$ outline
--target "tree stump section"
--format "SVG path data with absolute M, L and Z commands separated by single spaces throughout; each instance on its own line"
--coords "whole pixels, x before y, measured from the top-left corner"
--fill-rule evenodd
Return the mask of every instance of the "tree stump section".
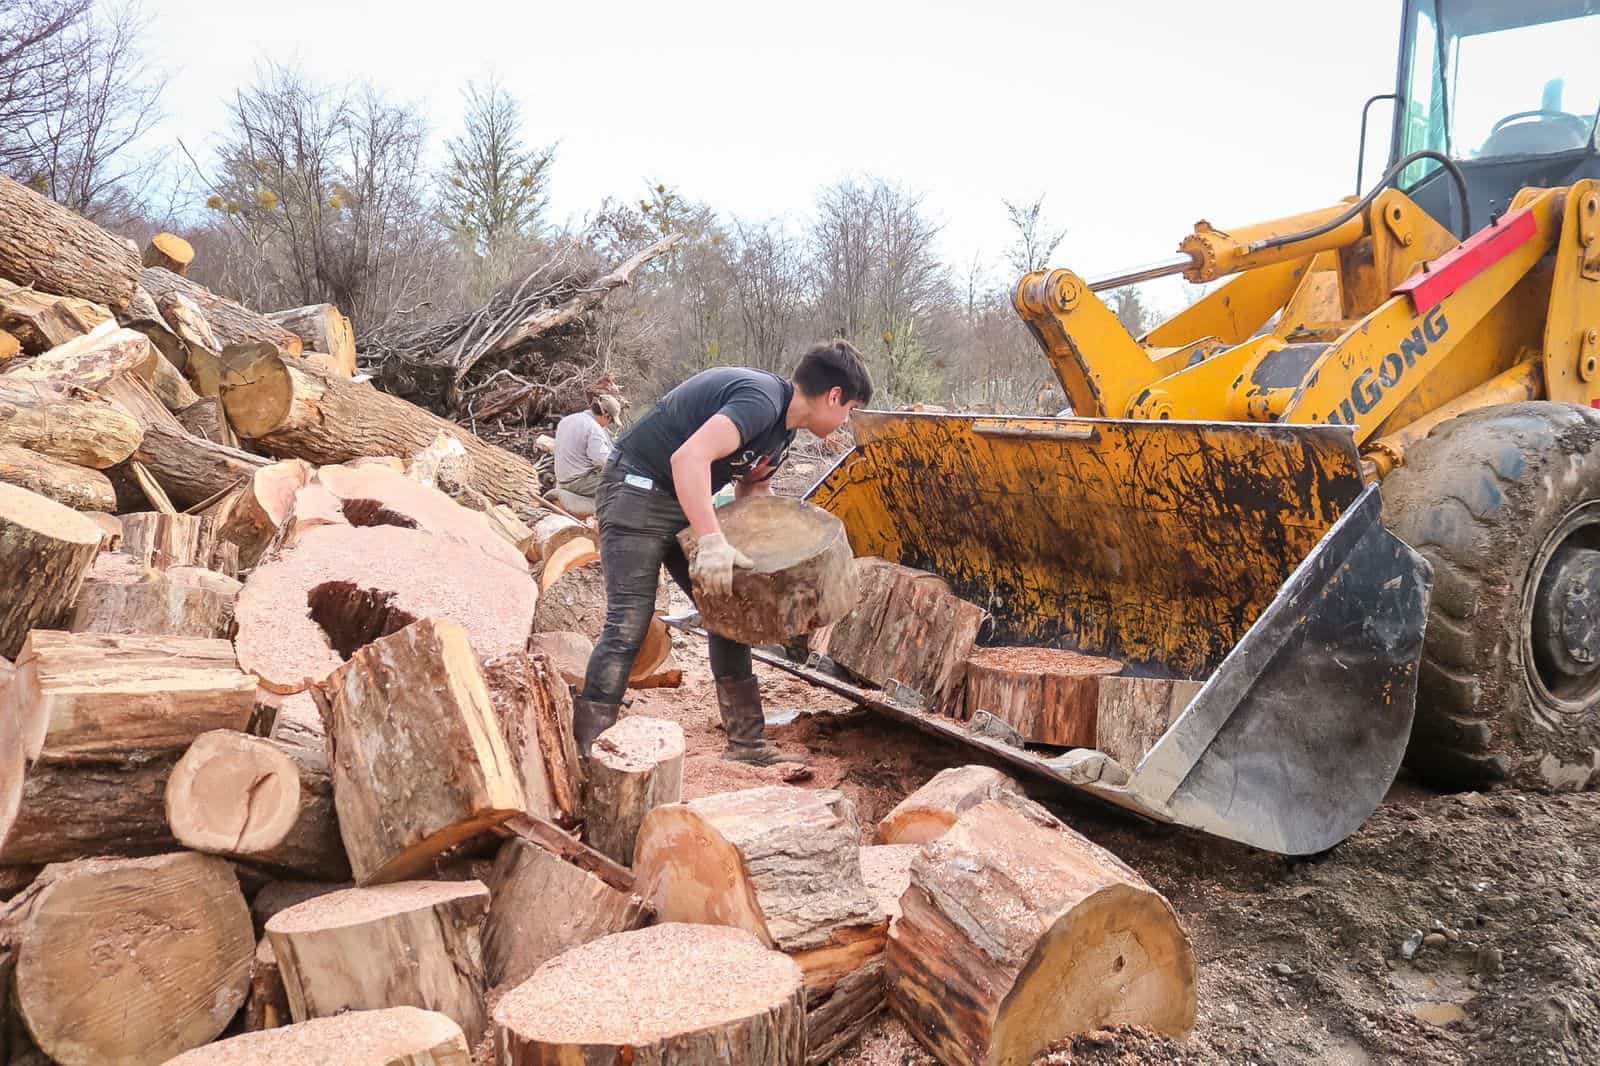
M 174 234 L 167 232 L 160 232 L 151 238 L 144 251 L 141 262 L 144 267 L 160 267 L 180 276 L 186 275 L 194 259 L 194 250 L 190 242 Z
M 541 594 L 534 612 L 533 627 L 536 632 L 577 632 L 591 641 L 597 641 L 603 628 L 607 604 L 603 568 L 598 560 L 566 571 Z M 630 675 L 630 681 L 650 676 L 658 671 L 672 652 L 670 630 L 658 616 L 652 620 Z M 663 584 L 658 588 L 657 613 L 667 610 L 667 587 Z
M 310 529 L 293 548 L 251 571 L 237 600 L 235 648 L 241 668 L 254 674 L 265 688 L 284 695 L 305 690 L 308 683 L 324 679 L 360 648 L 427 616 L 459 623 L 471 638 L 473 650 L 484 660 L 524 649 L 530 632 L 537 595 L 531 576 L 489 560 L 478 550 L 444 538 L 390 526 L 360 528 L 332 525 Z
M 745 644 L 782 643 L 830 624 L 845 616 L 857 602 L 858 589 L 853 558 L 842 521 L 830 513 L 796 498 L 756 495 L 718 509 L 718 521 L 727 540 L 755 563 L 752 570 L 735 570 L 730 594 L 708 596 L 697 584 L 694 597 L 705 628 Z M 679 541 L 692 563 L 699 547 L 691 529 L 679 533 Z
M 115 491 L 110 480 L 98 471 L 62 461 L 15 445 L 0 443 L 0 482 L 36 493 L 76 511 L 110 512 L 116 509 Z
M 1008 794 L 971 808 L 945 836 L 923 847 L 890 937 L 887 955 L 890 1004 L 911 1031 L 942 1063 L 1024 1066 L 1053 1041 L 1071 1034 L 1124 1023 L 1183 1038 L 1193 1029 L 1196 1008 L 1194 952 L 1168 903 L 1131 869 L 1030 802 Z
M 256 1032 L 290 1025 L 291 1017 L 286 988 L 283 983 L 282 974 L 269 940 L 263 937 L 257 943 L 245 1013 L 244 1027 L 247 1032 Z
M 921 844 L 881 844 L 861 848 L 861 865 L 863 878 L 869 892 L 888 916 L 891 930 L 901 914 L 900 900 L 910 883 L 912 866 L 922 850 Z
M 570 949 L 608 935 L 639 928 L 649 921 L 650 910 L 639 897 L 609 886 L 597 876 L 525 840 L 513 838 L 502 845 L 489 881 L 491 903 L 483 938 L 486 968 L 491 987 L 523 982 L 544 963 Z
M 246 999 L 254 945 L 248 912 L 234 873 L 225 861 L 191 852 L 140 859 L 98 859 L 50 867 L 29 890 L 9 904 L 3 919 L 7 939 L 18 946 L 14 1002 L 39 1048 L 63 1066 L 115 1063 L 152 1066 L 217 1038 Z
M 107 308 L 93 302 L 17 286 L 0 279 L 0 326 L 17 340 L 20 355 L 35 356 L 88 333 L 104 323 L 115 321 Z
M 1101 679 L 1122 673 L 1122 662 L 1065 650 L 1027 647 L 993 647 L 976 650 L 966 661 L 966 718 L 982 709 L 1014 727 L 1027 742 L 1066 747 L 1094 747 L 1096 743 L 1096 717 Z
M 15 381 L 0 375 L 0 442 L 21 447 L 45 456 L 97 470 L 104 470 L 128 459 L 139 446 L 144 432 L 138 421 L 121 408 L 101 398 L 49 382 Z
M 175 567 L 163 572 L 146 566 L 132 557 L 114 552 L 101 552 L 84 580 L 66 627 L 73 632 L 175 636 L 227 639 L 231 634 L 234 602 L 242 585 L 235 579 L 203 568 Z
M 86 299 L 120 313 L 132 303 L 140 282 L 139 259 L 125 242 L 69 209 L 8 178 L 0 179 L 0 277 L 47 292 Z
M 396 1007 L 379 1010 L 357 1011 L 259 1032 L 250 1032 L 190 1051 L 171 1060 L 166 1066 L 293 1066 L 325 1063 L 343 1066 L 471 1066 L 473 1060 L 462 1028 L 441 1013 L 409 1007 Z
M 1204 686 L 1200 681 L 1123 677 L 1105 677 L 1100 680 L 1098 697 L 1095 747 L 1131 772 Z
M 150 266 L 139 272 L 139 282 L 155 301 L 164 315 L 174 296 L 182 296 L 200 312 L 219 345 L 210 349 L 217 352 L 230 345 L 257 342 L 265 342 L 290 355 L 299 355 L 304 345 L 299 337 L 254 311 L 217 295 L 194 281 L 158 266 Z
M 459 1025 L 471 1043 L 476 1043 L 486 1028 L 484 997 L 486 989 L 480 932 L 491 898 L 482 882 L 407 881 L 377 887 L 348 889 L 312 899 L 279 913 L 267 922 L 266 932 L 280 968 L 295 1022 L 356 1011 L 408 1006 L 438 1011 Z
M 138 512 L 121 515 L 124 541 L 121 551 L 146 565 L 159 570 L 181 567 L 208 568 L 215 555 L 217 537 L 213 522 L 205 516 L 151 512 Z
M 79 514 L 43 496 L 8 484 L 0 484 L 0 571 L 8 576 L 0 584 L 0 657 L 16 658 L 30 630 L 58 624 L 66 615 L 99 551 L 101 536 L 99 527 Z
M 426 618 L 362 648 L 312 691 L 326 721 L 340 831 L 358 884 L 371 884 L 413 877 L 426 870 L 435 857 L 459 843 L 487 831 L 527 808 L 522 786 L 495 721 L 490 697 L 464 629 L 455 623 Z
M 620 720 L 596 738 L 588 761 L 585 794 L 584 837 L 589 845 L 623 865 L 632 865 L 638 831 L 649 811 L 664 804 L 677 803 L 681 796 L 685 742 L 683 731 L 676 723 L 642 716 L 629 716 Z
M 554 662 L 536 651 L 499 657 L 483 664 L 483 676 L 501 732 L 523 788 L 527 814 L 570 827 L 582 820 L 582 767 L 572 728 L 573 707 L 570 694 Z
M 264 317 L 298 336 L 303 343 L 305 351 L 329 355 L 339 374 L 346 378 L 353 377 L 357 371 L 357 346 L 351 321 L 331 304 L 321 303 L 269 313 Z
M 877 838 L 880 844 L 920 844 L 941 837 L 966 810 L 1003 792 L 1022 793 L 1017 783 L 1003 772 L 988 766 L 970 765 L 942 770 L 899 804 L 879 822 Z
M 218 729 L 197 736 L 170 775 L 164 797 L 168 824 L 179 843 L 193 850 L 226 856 L 278 873 L 326 881 L 346 881 L 352 876 L 337 827 L 329 769 L 320 752 L 307 755 L 269 739 Z
M 296 493 L 309 482 L 315 471 L 310 465 L 298 460 L 284 460 L 259 468 L 249 475 L 228 505 L 218 524 L 218 537 L 238 545 L 240 565 L 246 568 L 254 567 L 294 510 Z
M 494 1012 L 496 1050 L 502 1066 L 567 1066 L 572 1063 L 621 1061 L 681 1066 L 802 1066 L 805 1060 L 804 991 L 800 970 L 790 959 L 769 950 L 747 932 L 704 925 L 668 924 L 609 936 L 571 950 L 548 963 L 501 999 Z
M 565 631 L 537 632 L 530 636 L 528 648 L 530 652 L 545 654 L 553 660 L 562 677 L 569 685 L 581 688 L 584 682 L 588 662 L 594 650 L 594 641 L 581 633 Z

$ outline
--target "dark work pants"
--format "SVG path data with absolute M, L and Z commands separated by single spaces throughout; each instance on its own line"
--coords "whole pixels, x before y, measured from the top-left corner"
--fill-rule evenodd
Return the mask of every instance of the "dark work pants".
M 587 667 L 583 696 L 589 700 L 609 704 L 619 703 L 653 615 L 661 567 L 665 565 L 677 584 L 692 595 L 687 560 L 676 535 L 689 524 L 674 495 L 627 485 L 612 466 L 603 479 L 596 498 L 600 549 L 607 594 L 607 612 L 604 627 Z M 709 639 L 712 674 L 717 680 L 738 680 L 753 676 L 750 647 L 713 634 Z

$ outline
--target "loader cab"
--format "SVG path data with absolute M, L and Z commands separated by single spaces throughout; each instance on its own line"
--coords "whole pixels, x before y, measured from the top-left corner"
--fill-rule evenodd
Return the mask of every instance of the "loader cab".
M 1600 178 L 1600 149 L 1596 126 L 1600 105 L 1600 0 L 1405 0 L 1390 165 L 1414 151 L 1431 148 L 1457 161 L 1466 178 L 1475 226 L 1504 212 L 1517 192 L 1524 187 L 1565 186 L 1583 177 Z M 1440 223 L 1455 230 L 1461 225 L 1454 187 L 1438 163 L 1425 159 L 1409 167 L 1398 184 Z

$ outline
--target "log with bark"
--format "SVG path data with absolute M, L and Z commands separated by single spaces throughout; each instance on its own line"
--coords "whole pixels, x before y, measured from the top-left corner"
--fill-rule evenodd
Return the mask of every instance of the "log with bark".
M 541 594 L 547 593 L 567 572 L 600 561 L 600 555 L 597 542 L 594 538 L 586 536 L 569 540 L 553 550 L 548 558 L 542 559 L 539 580 Z
M 735 569 L 730 593 L 709 595 L 696 584 L 694 598 L 705 628 L 745 644 L 783 643 L 833 623 L 853 609 L 858 593 L 853 557 L 842 521 L 820 508 L 793 497 L 766 495 L 740 499 L 718 510 L 718 521 L 729 542 L 755 564 L 752 569 Z M 693 563 L 699 542 L 690 528 L 678 533 L 679 544 Z
M 327 725 L 339 826 L 357 883 L 372 884 L 416 876 L 446 849 L 484 833 L 527 807 L 522 787 L 496 723 L 490 697 L 465 629 L 453 622 L 426 618 L 365 646 L 312 690 Z
M 460 1026 L 441 1013 L 410 1007 L 395 1007 L 378 1010 L 361 1010 L 257 1032 L 249 1032 L 196 1049 L 172 1059 L 166 1066 L 283 1066 L 337 1063 L 341 1066 L 472 1066 L 471 1050 Z
M 47 497 L 73 510 L 107 512 L 115 510 L 116 496 L 111 481 L 99 471 L 69 463 L 12 444 L 0 443 L 0 483 L 13 485 Z
M 155 298 L 159 314 L 168 327 L 188 347 L 191 358 L 199 351 L 204 351 L 214 360 L 218 359 L 222 347 L 201 309 L 190 297 L 175 289 Z M 215 391 L 200 389 L 200 382 L 195 382 L 195 367 L 186 364 L 182 369 L 203 395 L 216 396 Z M 218 364 L 209 368 L 214 371 L 221 369 Z
M 966 810 L 1003 792 L 1022 793 L 1016 781 L 997 769 L 979 764 L 944 769 L 904 799 L 879 822 L 877 836 L 880 845 L 921 844 L 943 835 Z
M 176 839 L 185 847 L 236 859 L 278 874 L 325 881 L 347 881 L 352 873 L 338 832 L 331 777 L 325 754 L 238 732 L 217 729 L 197 736 L 169 776 L 165 797 L 167 820 Z
M 628 716 L 607 729 L 595 741 L 588 761 L 584 797 L 584 838 L 590 845 L 623 865 L 632 865 L 638 831 L 649 811 L 664 804 L 677 803 L 681 797 L 685 741 L 682 728 L 674 722 L 642 716 Z
M 172 432 L 181 431 L 181 425 L 163 402 L 139 375 L 130 373 L 116 375 L 96 388 L 97 393 L 130 414 L 146 432 L 157 427 Z
M 217 1038 L 243 1003 L 248 989 L 254 944 L 247 907 L 231 867 L 223 860 L 190 852 L 138 859 L 94 859 L 50 867 L 0 914 L 0 934 L 17 948 L 14 1003 L 39 1049 L 64 1066 L 115 1063 L 155 1065 Z
M 120 239 L 79 215 L 9 178 L 0 178 L 0 277 L 50 293 L 81 298 L 106 306 L 115 313 L 130 306 L 141 281 L 138 255 Z
M 532 619 L 535 632 L 576 632 L 592 641 L 598 640 L 604 624 L 607 603 L 603 570 L 600 561 L 594 561 L 567 571 L 541 593 Z M 630 680 L 647 677 L 657 672 L 672 651 L 671 633 L 659 616 L 653 618 L 630 675 Z M 667 588 L 663 582 L 658 586 L 657 613 L 667 610 Z
M 269 940 L 263 936 L 258 941 L 254 957 L 250 986 L 244 1017 L 244 1029 L 248 1032 L 258 1032 L 291 1024 L 291 1013 L 281 971 Z
M 489 890 L 480 882 L 405 881 L 382 886 L 350 889 L 321 896 L 285 910 L 268 921 L 265 929 L 281 971 L 293 1018 L 298 1022 L 354 1011 L 410 1006 L 439 1011 L 461 1026 L 469 1041 L 476 1043 L 487 1025 L 484 1003 L 486 987 L 480 932 L 490 901 Z
M 530 652 L 545 654 L 553 660 L 563 679 L 571 686 L 581 688 L 584 683 L 587 665 L 594 649 L 594 641 L 581 633 L 563 631 L 535 632 L 530 636 L 528 647 Z
M 122 553 L 101 552 L 86 576 L 66 627 L 73 632 L 113 633 L 216 638 L 226 639 L 231 636 L 234 602 L 241 587 L 239 581 L 218 572 L 192 567 L 173 567 L 162 572 Z
M 1100 699 L 1100 680 L 1122 673 L 1122 662 L 1053 648 L 980 648 L 967 657 L 966 718 L 985 710 L 1018 731 L 1027 742 L 1069 748 L 1093 748 L 1095 741 L 1095 709 Z
M 334 365 L 343 377 L 353 377 L 357 371 L 355 335 L 350 320 L 331 304 L 321 303 L 268 313 L 265 317 L 302 339 L 305 352 L 321 353 L 330 356 Z
M 214 293 L 193 281 L 160 267 L 145 267 L 139 274 L 141 286 L 154 298 L 164 317 L 173 303 L 171 296 L 183 296 L 201 313 L 219 347 L 259 341 L 268 343 L 289 354 L 298 354 L 303 348 L 300 338 L 262 315 Z
M 673 1064 L 677 1066 L 802 1066 L 805 1060 L 804 984 L 797 965 L 744 931 L 713 926 L 672 923 L 608 936 L 570 950 L 547 963 L 501 999 L 494 1010 L 496 1052 L 503 1066 L 565 1066 L 572 1063 L 627 1062 Z
M 511 839 L 501 846 L 489 883 L 492 901 L 484 930 L 484 952 L 489 982 L 494 986 L 515 984 L 527 979 L 539 966 L 570 949 L 610 934 L 641 928 L 650 918 L 650 910 L 638 896 L 609 886 L 601 878 L 525 840 Z
M 185 431 L 191 435 L 214 443 L 237 448 L 237 440 L 228 425 L 219 398 L 202 396 L 189 405 L 175 412 L 178 421 Z
M 96 391 L 117 376 L 144 367 L 151 357 L 152 349 L 148 338 L 134 330 L 117 327 L 114 322 L 108 322 L 81 336 L 76 337 L 33 358 L 21 366 L 8 370 L 7 377 L 13 381 L 48 381 Z
M 90 332 L 102 324 L 115 321 L 107 307 L 85 300 L 55 295 L 15 285 L 0 279 L 0 326 L 17 340 L 21 354 L 34 356 Z
M 69 610 L 99 550 L 101 535 L 99 527 L 79 514 L 46 497 L 9 484 L 0 484 L 0 572 L 6 576 L 0 583 L 0 657 L 15 658 L 31 629 L 59 624 Z
M 236 604 L 236 649 L 240 665 L 271 691 L 287 694 L 304 690 L 309 683 L 326 677 L 362 646 L 428 616 L 463 625 L 479 658 L 487 659 L 524 649 L 530 632 L 536 597 L 533 579 L 458 542 L 412 530 L 386 526 L 359 528 L 331 525 L 309 530 L 292 549 L 251 571 Z
M 210 518 L 200 515 L 135 512 L 121 515 L 124 536 L 122 552 L 146 565 L 162 570 L 178 567 L 209 567 L 215 555 L 217 539 L 215 527 Z
M 890 1003 L 910 1032 L 943 1062 L 953 1064 L 1025 1064 L 1058 1038 L 1115 1024 L 1139 1025 L 1169 1036 L 1186 1037 L 1195 1022 L 1196 1001 L 1194 953 L 1169 903 L 1121 861 L 1068 828 L 1036 804 L 1011 794 L 972 807 L 944 836 L 928 844 L 916 861 L 887 952 Z
M 240 566 L 247 568 L 255 566 L 294 510 L 296 493 L 308 483 L 315 471 L 311 465 L 298 460 L 283 460 L 256 469 L 218 511 L 218 536 L 238 546 Z
M 1133 770 L 1169 727 L 1184 711 L 1203 686 L 1201 681 L 1124 677 L 1103 677 L 1100 681 L 1097 707 L 1095 747 L 1129 770 Z
M 181 425 L 171 428 L 152 425 L 146 429 L 134 455 L 157 479 L 177 506 L 188 509 L 215 499 L 241 486 L 258 470 L 272 463 L 271 459 L 232 448 L 183 431 Z
M 186 275 L 194 259 L 194 248 L 187 240 L 169 232 L 160 232 L 153 236 L 144 250 L 141 262 L 144 267 L 159 267 L 181 276 Z
M 124 762 L 37 761 L 27 767 L 11 819 L 0 819 L 0 864 L 65 862 L 92 856 L 146 856 L 171 851 L 178 847 L 168 828 L 163 807 L 166 781 L 179 752 L 147 754 Z M 0 769 L 1 793 L 10 770 Z M 16 774 L 22 774 L 19 748 Z
M 78 388 L 64 388 L 53 383 L 15 381 L 0 375 L 0 442 L 30 449 L 35 452 L 84 467 L 103 470 L 127 459 L 139 446 L 143 433 L 140 423 L 119 406 Z
M 517 652 L 484 662 L 483 675 L 499 727 L 522 785 L 527 813 L 565 826 L 574 826 L 582 818 L 581 801 L 582 768 L 572 729 L 573 708 L 569 691 L 554 661 L 537 652 Z

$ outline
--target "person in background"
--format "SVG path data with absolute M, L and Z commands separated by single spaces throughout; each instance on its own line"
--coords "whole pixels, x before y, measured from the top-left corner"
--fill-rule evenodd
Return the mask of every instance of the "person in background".
M 595 499 L 604 466 L 613 449 L 613 440 L 607 429 L 620 420 L 621 404 L 617 397 L 601 393 L 587 409 L 568 415 L 559 421 L 555 435 L 556 445 L 554 458 L 558 502 L 576 516 L 586 517 L 595 513 Z
M 715 592 L 731 588 L 735 568 L 750 568 L 750 560 L 728 543 L 719 526 L 712 496 L 732 480 L 737 498 L 772 492 L 771 481 L 800 427 L 824 438 L 842 426 L 857 406 L 871 401 L 872 382 L 860 354 L 847 342 L 840 340 L 810 348 L 801 358 L 789 380 L 761 370 L 725 366 L 703 371 L 674 388 L 623 436 L 602 475 L 597 501 L 600 549 L 607 595 L 606 622 L 589 662 L 582 694 L 575 704 L 574 734 L 585 756 L 598 735 L 615 722 L 631 670 L 653 615 L 661 566 L 692 596 L 692 580 Z M 765 720 L 749 647 L 712 633 L 708 645 L 720 714 L 727 733 L 726 759 L 765 766 L 784 760 L 764 738 Z M 699 543 L 693 570 L 676 537 L 688 526 Z

